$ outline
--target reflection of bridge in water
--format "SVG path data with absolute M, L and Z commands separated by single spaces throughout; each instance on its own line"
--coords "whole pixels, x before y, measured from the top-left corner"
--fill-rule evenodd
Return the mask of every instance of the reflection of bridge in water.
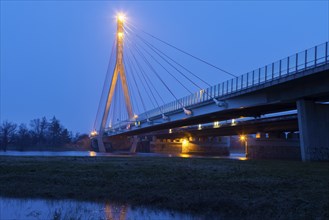
M 191 140 L 221 136 L 245 134 L 256 134 L 261 137 L 266 133 L 294 132 L 298 131 L 300 136 L 300 153 L 303 160 L 329 160 L 329 154 L 329 86 L 329 55 L 328 42 L 303 51 L 242 75 L 237 76 L 186 52 L 140 29 L 129 22 L 125 22 L 124 17 L 118 17 L 118 24 L 116 40 L 109 66 L 107 78 L 104 85 L 102 96 L 92 135 L 94 145 L 98 145 L 99 151 L 105 151 L 104 141 L 112 146 L 118 145 L 131 146 L 131 150 L 135 151 L 142 141 L 141 137 L 155 144 L 159 138 L 164 139 L 171 139 L 171 143 L 176 138 Z M 195 73 L 189 68 L 170 56 L 168 51 L 164 52 L 166 48 L 177 51 L 204 64 L 212 67 L 233 78 L 214 85 L 207 83 L 205 78 Z M 249 117 L 249 121 L 242 121 L 227 127 L 225 122 Z M 179 87 L 191 94 L 178 99 L 180 92 L 175 91 Z M 287 115 L 283 112 L 297 110 L 297 114 Z M 278 116 L 270 118 L 266 115 L 279 112 Z M 167 96 L 173 97 L 174 101 L 164 102 Z M 162 44 L 158 46 L 146 37 Z M 127 143 L 127 137 L 131 137 Z M 121 84 L 116 83 L 121 80 Z

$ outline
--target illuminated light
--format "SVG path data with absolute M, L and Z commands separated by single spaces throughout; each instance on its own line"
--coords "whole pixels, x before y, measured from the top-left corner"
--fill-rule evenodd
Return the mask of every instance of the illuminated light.
M 169 129 L 169 133 L 171 134 L 172 133 L 172 129 Z
M 202 130 L 202 125 L 200 123 L 198 126 L 198 130 Z
M 192 111 L 187 109 L 184 107 L 183 106 L 183 110 L 186 115 L 192 115 Z
M 247 139 L 246 135 L 240 135 L 239 139 L 241 140 L 239 141 L 246 141 Z
M 257 134 L 256 132 L 256 137 L 257 139 L 261 138 L 261 133 L 259 131 Z
M 201 91 L 200 89 L 200 96 L 202 96 L 205 91 L 203 88 Z
M 91 136 L 96 136 L 98 134 L 96 130 L 95 130 L 91 132 L 90 135 Z
M 123 37 L 123 32 L 118 32 L 118 37 L 121 38 Z
M 182 141 L 182 145 L 185 146 L 187 146 L 189 142 L 187 139 L 183 139 Z
M 213 127 L 215 128 L 219 128 L 220 126 L 220 125 L 219 121 L 215 121 Z
M 89 154 L 90 157 L 95 157 L 96 156 L 96 152 L 92 151 L 90 151 Z
M 133 118 L 136 119 L 138 118 L 138 115 L 136 114 L 134 114 Z
M 140 121 L 136 121 L 135 124 L 135 126 L 139 127 L 140 125 Z
M 126 18 L 124 14 L 123 13 L 119 13 L 119 15 L 118 13 L 116 17 L 118 21 L 123 22 L 124 22 Z
M 235 119 L 232 119 L 231 126 L 235 126 L 237 124 Z

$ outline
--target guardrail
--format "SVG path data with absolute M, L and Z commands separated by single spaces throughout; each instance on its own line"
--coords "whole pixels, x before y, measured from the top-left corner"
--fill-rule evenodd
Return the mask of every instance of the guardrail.
M 246 73 L 237 77 L 215 85 L 190 95 L 164 105 L 159 108 L 151 110 L 139 115 L 139 120 L 145 120 L 157 116 L 181 109 L 183 105 L 186 109 L 190 106 L 199 104 L 214 98 L 219 99 L 227 95 L 238 92 L 272 81 L 292 75 L 296 75 L 303 71 L 327 64 L 329 63 L 329 54 L 328 41 L 312 48 L 308 49 L 262 67 Z M 127 124 L 127 122 L 122 122 L 115 125 L 114 127 L 122 127 L 122 125 Z

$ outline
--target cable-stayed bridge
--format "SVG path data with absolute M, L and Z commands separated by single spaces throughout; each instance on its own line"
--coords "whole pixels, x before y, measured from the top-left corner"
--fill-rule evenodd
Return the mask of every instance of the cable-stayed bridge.
M 99 151 L 105 151 L 104 137 L 133 136 L 160 131 L 167 132 L 169 136 L 175 128 L 197 125 L 200 129 L 204 124 L 213 123 L 213 127 L 219 134 L 223 121 L 241 118 L 250 118 L 258 121 L 263 115 L 298 109 L 294 126 L 290 123 L 290 128 L 297 126 L 300 133 L 301 151 L 303 160 L 324 159 L 329 159 L 329 104 L 329 55 L 328 42 L 318 45 L 241 75 L 232 73 L 187 52 L 149 33 L 126 21 L 123 16 L 118 16 L 116 39 L 113 45 L 111 56 L 94 126 L 91 136 L 97 140 Z M 282 124 L 281 130 L 289 130 L 288 124 Z M 283 117 L 278 117 L 275 121 L 280 122 Z

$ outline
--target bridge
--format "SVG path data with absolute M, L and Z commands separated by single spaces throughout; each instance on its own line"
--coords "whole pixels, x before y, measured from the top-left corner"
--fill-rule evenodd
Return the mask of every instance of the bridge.
M 265 131 L 267 126 L 272 128 L 275 124 L 278 130 L 285 131 L 299 131 L 301 159 L 306 160 L 329 160 L 329 55 L 328 42 L 316 46 L 297 53 L 280 60 L 238 76 L 193 55 L 139 28 L 135 25 L 127 21 L 123 15 L 118 15 L 117 20 L 117 32 L 98 110 L 91 137 L 95 140 L 100 151 L 105 151 L 104 138 L 132 137 L 146 134 L 168 136 L 177 136 L 177 132 L 172 132 L 176 128 L 191 133 L 191 128 L 196 127 L 195 133 L 230 135 L 236 135 L 238 130 L 246 134 L 253 134 L 260 130 Z M 202 65 L 206 65 L 217 70 L 223 74 L 229 75 L 230 79 L 211 85 L 203 77 L 184 65 L 164 51 L 166 47 L 197 61 Z M 249 121 L 243 122 L 246 126 L 224 126 L 224 121 L 250 117 Z M 281 112 L 280 116 L 269 119 L 263 116 L 268 114 Z M 298 110 L 292 115 L 286 115 L 282 112 Z M 160 44 L 160 47 L 150 41 L 147 36 Z M 165 97 L 171 97 L 173 101 L 165 102 Z M 213 125 L 210 132 L 203 128 Z M 187 91 L 189 95 L 183 96 L 181 90 Z M 131 145 L 137 147 L 133 140 Z

